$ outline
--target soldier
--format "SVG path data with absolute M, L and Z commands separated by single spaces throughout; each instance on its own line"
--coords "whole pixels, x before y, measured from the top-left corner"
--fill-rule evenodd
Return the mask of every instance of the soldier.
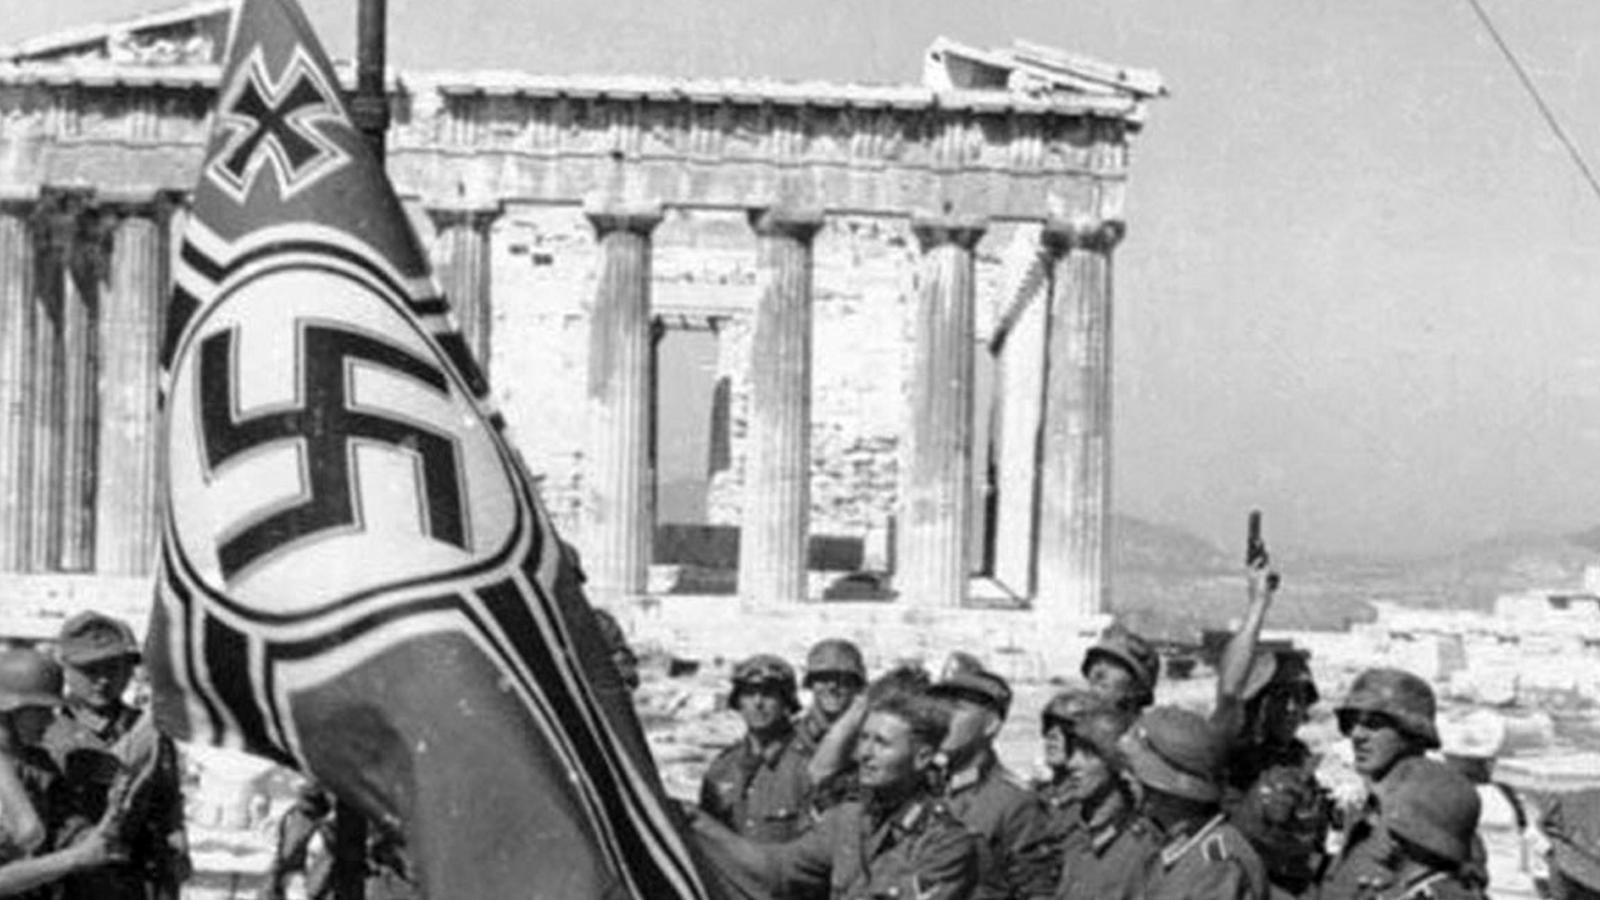
M 980 839 L 979 886 L 973 897 L 990 900 L 1048 897 L 1054 893 L 1058 866 L 1047 810 L 1025 781 L 1001 766 L 992 746 L 1008 714 L 1012 696 L 1009 686 L 1002 677 L 983 669 L 972 657 L 961 656 L 954 659 L 929 694 L 945 702 L 950 712 L 950 728 L 941 750 L 945 780 L 945 798 L 954 816 Z
M 1086 652 L 1080 671 L 1089 683 L 1090 688 L 1135 712 L 1150 706 L 1154 701 L 1154 691 L 1159 677 L 1160 657 L 1148 640 L 1115 623 L 1105 631 L 1097 642 Z
M 1340 732 L 1351 740 L 1356 770 L 1368 787 L 1364 805 L 1344 812 L 1344 842 L 1324 877 L 1319 894 L 1320 900 L 1350 900 L 1389 883 L 1392 877 L 1384 863 L 1388 842 L 1383 839 L 1381 824 L 1381 804 L 1385 780 L 1402 760 L 1418 757 L 1440 745 L 1435 721 L 1436 703 L 1431 687 L 1417 675 L 1397 669 L 1373 668 L 1357 676 L 1344 703 L 1336 709 Z
M 844 759 L 839 765 L 829 765 L 818 759 L 816 752 L 831 728 L 849 713 L 866 687 L 866 671 L 862 655 L 858 647 L 850 641 L 833 638 L 819 641 L 808 652 L 802 686 L 812 693 L 812 704 L 796 721 L 797 736 L 810 758 L 808 773 L 814 787 L 812 803 L 815 810 L 820 812 L 853 797 L 858 790 L 853 764 Z
M 1600 788 L 1588 788 L 1558 795 L 1551 798 L 1540 821 L 1540 828 L 1549 843 L 1549 896 L 1557 900 L 1600 900 Z
M 1249 605 L 1243 626 L 1226 647 L 1219 665 L 1218 694 L 1212 722 L 1227 743 L 1223 806 L 1232 824 L 1247 838 L 1265 862 L 1275 898 L 1302 897 L 1313 891 L 1326 860 L 1325 848 L 1333 813 L 1331 797 L 1315 777 L 1316 760 L 1297 734 L 1319 696 L 1308 665 L 1309 653 L 1289 647 L 1260 650 L 1258 644 L 1259 632 L 1276 590 L 1277 580 L 1261 554 L 1247 569 Z
M 1268 890 L 1264 865 L 1248 841 L 1227 821 L 1219 806 L 1222 796 L 1220 773 L 1225 750 L 1221 737 L 1206 719 L 1197 714 L 1171 707 L 1157 707 L 1146 712 L 1117 744 L 1142 792 L 1141 811 L 1163 842 L 1143 897 L 1157 900 L 1266 900 Z
M 1047 795 L 1062 862 L 1055 900 L 1137 900 L 1144 895 L 1145 879 L 1160 849 L 1150 828 L 1137 816 L 1137 803 L 1129 784 L 1122 778 L 1123 763 L 1116 742 L 1132 723 L 1133 715 L 1098 694 L 1081 690 L 1064 692 L 1051 700 L 1043 712 L 1048 751 L 1056 776 Z
M 713 760 L 703 778 L 699 804 L 705 812 L 747 838 L 763 842 L 783 842 L 798 836 L 811 824 L 810 803 L 811 782 L 806 772 L 807 754 L 797 738 L 792 718 L 799 708 L 795 675 L 788 663 L 776 656 L 761 654 L 739 663 L 734 669 L 729 704 L 743 718 L 747 731 L 744 739 L 726 749 Z
M 694 816 L 693 825 L 710 856 L 776 896 L 791 897 L 825 890 L 832 900 L 967 900 L 977 881 L 978 855 L 976 838 L 962 827 L 929 787 L 936 754 L 949 728 L 947 713 L 936 703 L 914 694 L 894 690 L 874 699 L 860 732 L 855 755 L 859 767 L 862 796 L 829 809 L 810 832 L 787 844 L 759 844 L 739 837 L 708 816 Z
M 89 871 L 120 860 L 122 854 L 113 832 L 121 823 L 112 815 L 79 836 L 76 842 L 50 852 L 38 852 L 55 845 L 61 809 L 59 768 L 39 745 L 62 699 L 63 677 L 59 664 L 31 648 L 0 650 L 0 896 L 54 897 L 48 887 L 73 874 Z
M 1390 839 L 1387 866 L 1392 874 L 1388 885 L 1365 896 L 1378 900 L 1484 900 L 1469 871 L 1474 868 L 1474 844 L 1480 813 L 1480 800 L 1471 782 L 1447 765 L 1424 757 L 1410 757 L 1395 766 L 1391 776 L 1385 780 L 1382 804 L 1383 828 Z
M 129 769 L 141 712 L 122 702 L 140 654 L 131 629 L 122 621 L 91 610 L 68 619 L 58 637 L 57 654 L 65 670 L 66 704 L 43 738 L 43 744 L 64 774 L 69 820 L 64 824 L 65 838 L 101 819 L 106 813 L 111 786 Z M 138 826 L 125 835 L 128 845 L 128 863 L 76 876 L 64 884 L 62 900 L 146 900 L 150 898 L 176 898 L 191 869 L 183 815 L 183 801 L 175 748 L 169 739 L 150 733 L 155 761 L 154 781 L 144 796 L 147 807 Z

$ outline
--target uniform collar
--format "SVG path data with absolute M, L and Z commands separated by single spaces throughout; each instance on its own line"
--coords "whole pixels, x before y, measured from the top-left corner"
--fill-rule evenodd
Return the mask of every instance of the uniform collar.
M 946 791 L 947 795 L 955 795 L 980 783 L 994 767 L 995 759 L 991 749 L 984 748 L 963 768 L 951 773 L 947 778 Z
M 1224 820 L 1225 815 L 1219 812 L 1192 834 L 1187 836 L 1181 834 L 1176 837 L 1162 850 L 1161 859 L 1164 867 L 1169 868 L 1216 830 Z
M 111 707 L 109 713 L 104 713 L 81 702 L 70 699 L 64 706 L 64 713 L 80 726 L 103 740 L 111 740 L 127 716 L 130 709 L 118 703 Z
M 1113 788 L 1085 824 L 1089 834 L 1092 848 L 1098 853 L 1102 851 L 1126 828 L 1133 809 L 1132 803 L 1121 789 Z
M 754 736 L 747 733 L 745 737 L 745 747 L 747 754 L 758 758 L 765 766 L 774 767 L 789 748 L 795 735 L 795 731 L 792 726 L 775 735 L 771 740 L 764 745 L 758 742 Z

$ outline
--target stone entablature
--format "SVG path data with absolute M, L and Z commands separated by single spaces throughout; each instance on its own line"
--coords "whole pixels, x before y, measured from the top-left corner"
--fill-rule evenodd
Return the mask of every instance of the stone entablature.
M 1142 103 L 1135 98 L 1092 96 L 1043 100 L 985 91 L 936 92 L 923 88 L 477 74 L 394 75 L 389 169 L 402 193 L 432 200 L 579 203 L 592 194 L 642 198 L 670 207 L 739 209 L 776 203 L 834 214 L 907 215 L 929 212 L 1012 220 L 1121 215 L 1127 139 L 1141 121 Z M 189 190 L 203 150 L 218 73 L 215 66 L 155 67 L 93 63 L 77 64 L 0 65 L 0 140 L 9 151 L 0 165 L 0 184 L 134 184 L 153 189 Z

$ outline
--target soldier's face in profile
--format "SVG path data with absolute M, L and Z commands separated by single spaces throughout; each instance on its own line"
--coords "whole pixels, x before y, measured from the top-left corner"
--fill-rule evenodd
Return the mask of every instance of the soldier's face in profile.
M 1137 692 L 1137 684 L 1132 672 L 1125 666 L 1118 662 L 1100 655 L 1089 666 L 1085 676 L 1092 691 L 1115 701 L 1119 701 Z
M 948 704 L 951 716 L 948 734 L 941 748 L 945 753 L 954 758 L 962 758 L 967 752 L 998 731 L 999 718 L 988 706 L 978 701 L 962 697 L 950 700 Z
M 1082 801 L 1101 796 L 1113 783 L 1114 773 L 1108 762 L 1085 741 L 1072 741 L 1067 753 L 1066 774 L 1066 785 L 1069 798 Z
M 1268 739 L 1276 743 L 1287 743 L 1294 739 L 1299 729 L 1308 720 L 1308 708 L 1305 692 L 1290 685 L 1271 689 L 1263 696 L 1261 713 Z
M 1065 769 L 1067 765 L 1068 751 L 1068 741 L 1065 730 L 1060 724 L 1054 724 L 1044 733 L 1044 753 L 1046 765 L 1053 771 Z
M 826 719 L 832 721 L 842 714 L 860 692 L 863 687 L 859 679 L 847 673 L 838 673 L 826 672 L 815 675 L 811 680 L 811 688 L 816 706 Z
M 737 708 L 747 727 L 751 732 L 759 734 L 769 732 L 789 713 L 782 691 L 772 685 L 752 685 L 741 688 Z
M 898 716 L 882 712 L 874 712 L 869 715 L 863 725 L 857 741 L 855 759 L 859 766 L 859 779 L 862 786 L 868 790 L 883 791 L 903 788 L 912 784 L 933 758 L 933 749 L 916 740 L 908 724 Z
M 1410 742 L 1398 727 L 1398 723 L 1391 717 L 1379 712 L 1357 710 L 1340 713 L 1339 728 L 1351 741 L 1354 767 L 1357 772 L 1367 779 L 1380 779 L 1396 762 L 1410 751 Z
M 119 700 L 126 689 L 133 673 L 134 663 L 133 658 L 124 656 L 64 667 L 66 692 L 91 707 L 98 708 L 108 706 Z

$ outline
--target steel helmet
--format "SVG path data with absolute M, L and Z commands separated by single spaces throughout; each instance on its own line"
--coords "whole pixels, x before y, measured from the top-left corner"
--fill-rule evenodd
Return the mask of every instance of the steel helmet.
M 853 675 L 864 684 L 867 679 L 862 652 L 853 642 L 838 638 L 830 638 L 817 642 L 808 652 L 805 665 L 805 677 L 802 686 L 808 687 L 817 676 L 824 674 L 838 674 Z
M 1417 675 L 1403 670 L 1388 668 L 1374 668 L 1363 671 L 1355 680 L 1345 701 L 1335 711 L 1341 715 L 1349 711 L 1363 711 L 1381 713 L 1393 718 L 1401 732 L 1420 742 L 1427 749 L 1438 748 L 1440 742 L 1435 722 L 1436 702 L 1432 688 Z
M 1381 785 L 1379 799 L 1383 825 L 1391 833 L 1436 855 L 1460 864 L 1470 860 L 1473 837 L 1476 833 L 1481 812 L 1481 802 L 1476 789 L 1465 777 L 1446 764 L 1424 757 L 1410 757 L 1398 764 Z
M 27 707 L 56 707 L 62 703 L 63 673 L 59 664 L 44 654 L 29 647 L 0 651 L 0 712 L 8 712 Z
M 1154 790 L 1203 803 L 1215 803 L 1221 799 L 1220 772 L 1227 750 L 1222 737 L 1205 718 L 1193 712 L 1173 707 L 1157 707 L 1144 713 L 1120 739 L 1118 747 L 1127 762 L 1129 771 L 1138 782 Z
M 1107 628 L 1100 638 L 1085 654 L 1080 671 L 1086 678 L 1095 661 L 1104 658 L 1114 661 L 1127 669 L 1132 675 L 1139 692 L 1133 698 L 1135 707 L 1143 708 L 1154 702 L 1154 691 L 1159 678 L 1160 664 L 1159 655 L 1149 641 L 1117 624 Z
M 1293 687 L 1305 691 L 1307 706 L 1315 704 L 1321 698 L 1309 666 L 1309 650 L 1290 648 L 1258 651 L 1252 660 L 1240 695 L 1247 701 L 1255 698 L 1273 686 Z
M 729 697 L 729 707 L 737 707 L 741 695 L 744 690 L 759 685 L 769 685 L 776 686 L 791 710 L 799 710 L 798 692 L 795 673 L 788 662 L 772 654 L 758 654 L 742 661 L 733 669 L 732 678 L 733 689 Z
M 1041 712 L 1041 731 L 1047 734 L 1052 727 L 1060 727 L 1076 739 L 1086 742 L 1103 758 L 1116 762 L 1121 761 L 1117 745 L 1122 734 L 1128 730 L 1136 717 L 1133 713 L 1099 694 L 1083 689 L 1074 689 L 1061 692 L 1051 699 Z

